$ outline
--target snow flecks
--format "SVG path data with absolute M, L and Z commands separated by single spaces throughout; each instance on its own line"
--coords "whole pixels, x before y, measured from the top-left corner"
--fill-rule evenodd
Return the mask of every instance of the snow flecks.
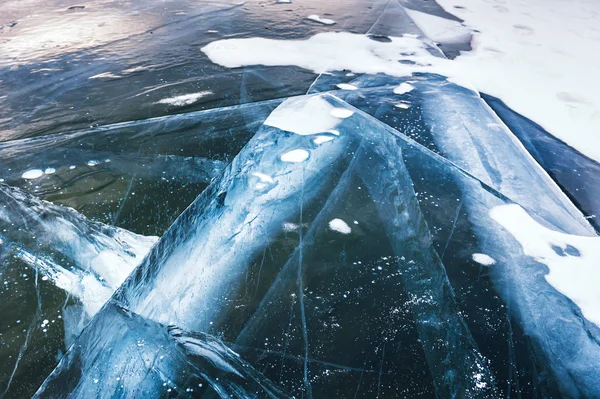
M 282 130 L 287 131 L 301 135 L 312 135 L 326 132 L 332 129 L 338 125 L 339 119 L 331 115 L 331 111 L 335 108 L 320 96 L 315 96 L 308 98 L 290 98 L 286 100 L 273 112 L 269 116 L 264 123 L 265 125 L 275 127 Z
M 192 104 L 196 102 L 200 99 L 214 93 L 211 91 L 200 91 L 202 92 L 193 93 L 171 97 L 162 99 L 156 102 L 155 104 L 163 104 L 175 106 L 183 106 Z
M 25 179 L 31 180 L 32 179 L 36 179 L 42 176 L 45 173 L 40 169 L 31 169 L 26 171 L 22 174 L 22 178 Z
M 254 65 L 281 66 L 293 65 L 319 73 L 346 70 L 355 73 L 367 73 L 372 74 L 383 73 L 393 76 L 409 76 L 416 71 L 441 72 L 437 67 L 449 65 L 450 61 L 432 55 L 428 50 L 428 46 L 418 38 L 410 36 L 390 37 L 390 42 L 383 42 L 372 40 L 366 35 L 343 32 L 324 32 L 302 40 L 281 40 L 262 38 L 240 38 L 217 40 L 200 49 L 215 63 L 230 68 Z M 409 61 L 404 63 L 398 61 Z
M 298 230 L 300 226 L 297 224 L 289 222 L 284 222 L 282 225 L 283 230 L 286 232 L 294 232 Z
M 498 0 L 472 2 L 463 0 L 439 0 L 439 4 L 447 11 L 463 19 L 465 24 L 480 33 L 474 33 L 471 45 L 473 51 L 464 53 L 453 61 L 457 68 L 468 78 L 478 91 L 500 98 L 512 109 L 539 124 L 550 133 L 595 160 L 600 160 L 600 136 L 597 131 L 600 121 L 600 90 L 591 82 L 597 82 L 597 73 L 600 62 L 597 51 L 589 51 L 598 47 L 600 33 L 597 29 L 600 12 L 600 2 L 593 0 L 581 0 L 544 2 L 540 0 L 509 2 L 502 2 Z M 420 26 L 426 33 L 428 28 Z
M 336 21 L 330 19 L 319 17 L 321 16 L 315 15 L 310 15 L 306 18 L 308 19 L 325 25 L 332 25 L 336 23 Z
M 359 89 L 355 86 L 350 84 L 343 83 L 335 85 L 340 89 L 343 90 L 356 90 Z
M 484 375 L 481 373 L 475 373 L 473 376 L 474 381 L 475 379 L 475 387 L 479 389 L 484 389 L 488 387 L 488 386 L 487 382 L 483 380 Z
M 493 258 L 486 254 L 480 253 L 476 253 L 472 254 L 472 259 L 476 262 L 482 265 L 487 266 L 491 266 L 495 264 L 497 262 Z
M 342 108 L 333 108 L 330 112 L 331 115 L 337 118 L 341 119 L 345 119 L 353 115 L 354 111 L 348 109 Z
M 351 229 L 349 225 L 343 220 L 338 218 L 334 218 L 336 219 L 332 219 L 329 223 L 329 228 L 332 230 L 340 233 L 346 235 L 350 234 L 352 230 Z
M 288 152 L 282 155 L 280 159 L 284 162 L 293 163 L 300 163 L 305 161 L 309 156 L 309 152 L 305 150 L 301 149 L 297 149 Z
M 396 94 L 400 95 L 405 94 L 411 92 L 414 88 L 414 86 L 413 86 L 408 83 L 405 82 L 401 84 L 398 87 L 394 88 L 393 92 Z
M 334 137 L 330 136 L 317 136 L 317 137 L 313 139 L 313 142 L 318 145 L 328 142 L 334 139 Z
M 524 209 L 517 205 L 506 205 L 493 208 L 490 212 L 490 216 L 513 236 L 522 245 L 523 253 L 546 265 L 550 272 L 544 277 L 555 289 L 572 300 L 580 309 L 583 315 L 590 321 L 600 326 L 600 271 L 600 265 L 598 261 L 600 257 L 600 237 L 596 236 L 590 237 L 571 235 L 552 230 L 540 224 L 529 215 Z

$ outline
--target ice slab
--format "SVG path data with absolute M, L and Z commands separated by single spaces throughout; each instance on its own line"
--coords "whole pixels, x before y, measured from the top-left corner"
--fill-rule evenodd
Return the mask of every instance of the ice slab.
M 334 109 L 347 111 L 334 127 L 338 134 L 330 141 L 316 145 L 311 137 L 265 125 L 224 172 L 180 217 L 115 296 L 115 303 L 149 320 L 216 335 L 234 343 L 233 349 L 265 371 L 265 376 L 291 395 L 342 395 L 358 392 L 362 395 L 394 393 L 401 389 L 445 395 L 468 391 L 472 396 L 488 397 L 495 394 L 496 382 L 484 354 L 480 353 L 466 324 L 430 235 L 432 231 L 424 218 L 403 159 L 404 138 L 391 129 L 328 94 L 304 97 L 305 109 L 299 99 L 281 104 L 272 114 L 309 111 L 317 119 L 309 105 L 315 97 L 329 103 Z M 299 148 L 306 150 L 310 157 L 299 163 L 281 163 L 280 155 Z M 55 389 L 53 384 L 71 373 L 70 368 L 58 368 L 39 394 Z M 401 359 L 408 349 L 418 362 L 409 366 Z M 344 221 L 344 228 L 330 229 L 331 222 L 337 219 Z M 103 317 L 104 309 L 87 328 L 93 330 Z M 115 353 L 105 364 L 121 363 L 122 359 Z M 439 159 L 433 163 L 450 168 Z M 321 112 L 332 114 L 326 106 Z M 89 379 L 89 373 L 77 378 Z
M 587 220 L 600 232 L 600 203 L 596 200 L 600 195 L 600 164 L 577 151 L 547 132 L 539 125 L 508 108 L 501 100 L 488 95 L 481 95 L 485 101 L 519 139 L 527 150 L 544 169 L 561 187 L 586 216 Z
M 442 77 L 426 73 L 406 79 L 396 79 L 382 75 L 376 76 L 363 75 L 350 81 L 363 89 L 357 91 L 337 93 L 344 100 L 368 113 L 434 152 L 442 156 L 527 209 L 558 226 L 571 226 L 574 230 L 569 233 L 584 235 L 595 235 L 594 231 L 579 209 L 575 207 L 556 184 L 525 149 L 515 136 L 506 126 L 487 106 L 476 93 L 448 81 Z M 392 91 L 409 84 L 416 89 L 399 96 Z M 398 110 L 399 97 L 408 105 Z M 578 220 L 579 226 L 570 224 L 571 220 Z M 537 182 L 532 187 L 531 182 Z
M 28 252 L 34 256 L 47 257 L 57 256 L 67 260 L 72 267 L 98 276 L 106 285 L 114 290 L 119 287 L 135 266 L 137 266 L 157 239 L 156 237 L 144 237 L 125 230 L 90 221 L 72 209 L 41 200 L 16 188 L 0 183 L 0 193 L 3 205 L 0 210 L 1 246 L 3 255 L 15 248 Z
M 181 397 L 186 398 L 211 396 L 243 399 L 248 398 L 286 398 L 284 394 L 259 372 L 216 338 L 202 333 L 190 333 L 172 326 L 164 326 L 123 309 L 113 303 L 109 303 L 94 324 L 94 328 L 85 330 L 80 339 L 81 345 L 74 347 L 59 365 L 58 369 L 69 369 L 77 362 L 77 375 L 64 373 L 47 380 L 34 397 L 61 397 L 68 391 L 72 397 L 112 398 L 117 397 Z M 115 358 L 120 358 L 121 362 L 115 363 Z
M 1 313 L 0 330 L 4 344 L 0 359 L 6 367 L 2 369 L 2 394 L 28 396 L 27 392 L 33 390 L 52 369 L 69 345 L 90 319 L 104 304 L 130 273 L 142 260 L 157 238 L 141 236 L 122 229 L 91 221 L 72 209 L 41 200 L 19 189 L 0 183 L 0 278 L 3 286 L 0 292 Z
M 597 339 L 598 327 L 586 319 L 579 306 L 549 283 L 546 266 L 525 249 L 516 234 L 493 219 L 493 210 L 527 199 L 527 194 L 546 182 L 530 172 L 513 177 L 524 188 L 518 200 L 510 198 L 487 174 L 467 173 L 467 166 L 450 160 L 456 154 L 449 150 L 446 157 L 328 93 L 287 100 L 269 116 L 281 127 L 264 125 L 217 180 L 187 209 L 113 298 L 116 304 L 148 320 L 215 335 L 289 396 L 395 395 L 400 391 L 449 397 L 465 391 L 475 398 L 532 392 L 593 396 L 599 390 L 590 365 L 600 361 Z M 573 231 L 583 228 L 580 219 L 568 216 L 559 200 L 542 209 L 530 204 L 532 218 L 551 229 Z M 316 144 L 312 135 L 294 133 L 294 122 L 282 129 L 285 114 L 292 121 L 302 121 L 291 114 L 307 114 L 319 121 L 332 114 L 331 108 L 346 111 L 334 126 L 324 122 L 322 135 L 333 139 Z M 53 383 L 72 373 L 70 367 L 58 367 L 39 394 L 57 389 Z M 301 162 L 282 162 L 281 155 L 300 149 L 309 153 Z M 472 257 L 484 254 L 496 263 L 484 265 Z M 105 359 L 105 364 L 120 364 L 124 360 L 118 354 Z M 313 105 L 315 97 L 330 104 L 319 112 Z M 504 140 L 496 152 L 510 151 L 511 142 Z M 92 332 L 103 317 L 103 310 L 88 327 Z M 403 360 L 408 352 L 413 360 L 409 365 Z M 394 84 L 385 88 L 393 95 Z M 92 378 L 87 373 L 78 380 Z
M 0 177 L 6 184 L 23 189 L 43 199 L 72 207 L 92 219 L 147 235 L 161 235 L 175 219 L 208 185 L 224 168 L 247 142 L 281 100 L 253 104 L 129 122 L 79 131 L 0 143 L 0 156 L 4 160 Z M 41 174 L 34 173 L 39 169 Z

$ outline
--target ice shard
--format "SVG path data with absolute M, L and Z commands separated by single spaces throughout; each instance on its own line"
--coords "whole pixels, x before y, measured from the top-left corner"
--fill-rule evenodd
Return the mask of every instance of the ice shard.
M 466 393 L 471 397 L 492 397 L 496 395 L 494 378 L 463 320 L 445 271 L 434 249 L 428 226 L 420 210 L 411 179 L 402 159 L 402 142 L 393 130 L 364 115 L 357 114 L 352 120 L 362 141 L 360 147 L 354 151 L 351 163 L 304 235 L 302 245 L 287 262 L 251 320 L 245 326 L 236 343 L 242 351 L 250 352 L 266 339 L 271 345 L 283 345 L 285 352 L 304 358 L 305 386 L 315 385 L 316 397 L 334 393 L 341 398 L 353 393 L 391 395 L 403 384 L 416 388 L 419 384 L 407 384 L 397 372 L 400 366 L 395 359 L 401 359 L 405 337 L 397 329 L 404 328 L 418 334 L 437 396 L 454 397 Z M 367 378 L 356 386 L 352 382 L 356 377 L 350 372 L 337 376 L 324 372 L 316 359 L 327 359 L 331 368 L 345 366 L 363 372 L 368 364 L 378 379 L 376 386 Z M 284 376 L 294 370 L 294 364 L 281 358 L 281 369 Z M 384 360 L 391 375 L 377 375 L 377 360 L 383 365 Z M 346 229 L 336 228 L 331 221 L 354 220 Z M 270 363 L 279 363 L 275 352 Z M 305 346 L 304 352 L 299 344 L 303 341 Z M 367 215 L 357 214 L 357 208 Z M 278 322 L 271 321 L 275 314 Z
M 12 252 L 16 251 L 14 255 L 26 260 L 38 258 L 55 259 L 83 273 L 95 276 L 105 285 L 113 290 L 119 287 L 134 268 L 139 264 L 155 241 L 157 237 L 147 237 L 138 235 L 125 230 L 90 221 L 72 209 L 41 200 L 16 188 L 0 184 L 0 195 L 3 205 L 0 211 L 1 244 L 2 256 L 10 256 Z
M 43 201 L 19 189 L 0 183 L 0 273 L 3 283 L 0 305 L 3 316 L 0 323 L 3 346 L 1 357 L 6 366 L 2 379 L 5 383 L 0 394 L 5 395 L 8 391 L 11 395 L 37 388 L 28 386 L 40 380 L 40 375 L 47 373 L 89 320 L 104 304 L 146 254 L 157 238 L 138 235 L 122 229 L 91 221 L 73 209 Z
M 184 212 L 110 302 L 146 320 L 215 336 L 234 350 L 286 394 L 316 396 L 358 394 L 362 396 L 397 394 L 408 383 L 410 392 L 453 396 L 465 391 L 474 398 L 495 395 L 495 379 L 462 318 L 443 267 L 432 246 L 426 223 L 419 211 L 408 172 L 403 166 L 400 137 L 391 129 L 328 94 L 285 100 L 221 176 Z M 137 375 L 156 371 L 136 361 L 130 351 L 142 353 L 133 346 L 104 355 L 101 361 L 82 363 L 89 353 L 75 349 L 91 345 L 96 330 L 106 323 L 113 305 L 108 305 L 95 317 L 84 334 L 38 392 L 38 397 L 53 396 L 64 386 L 75 396 L 112 391 L 113 378 L 93 378 L 106 375 L 104 369 L 118 370 L 124 392 L 132 392 Z M 160 369 L 166 380 L 177 381 L 176 375 L 190 372 L 185 363 Z M 408 349 L 419 365 L 408 372 L 402 359 Z M 179 391 L 193 388 L 185 382 L 178 382 Z M 348 328 L 360 325 L 352 334 Z
M 269 114 L 282 100 L 275 100 L 239 107 L 232 107 L 128 122 L 78 131 L 0 143 L 0 154 L 5 166 L 0 173 L 0 179 L 7 184 L 28 191 L 43 199 L 71 207 L 92 219 L 147 235 L 161 235 L 175 219 L 208 185 L 225 167 L 247 142 Z M 162 202 L 160 207 L 153 206 L 158 199 Z M 153 210 L 146 210 L 151 205 Z
M 470 256 L 483 253 L 489 256 L 493 265 L 488 273 L 494 288 L 509 306 L 510 314 L 518 322 L 507 324 L 508 331 L 521 327 L 532 338 L 529 347 L 541 376 L 538 389 L 548 395 L 595 396 L 600 391 L 597 385 L 598 365 L 597 326 L 571 298 L 585 296 L 585 279 L 576 268 L 559 283 L 545 264 L 544 257 L 528 256 L 521 242 L 497 220 L 488 214 L 499 205 L 497 198 L 519 204 L 529 216 L 554 231 L 592 239 L 598 235 L 576 207 L 525 150 L 513 135 L 476 94 L 436 76 L 425 74 L 401 80 L 382 77 L 362 76 L 348 83 L 358 86 L 358 90 L 337 92 L 345 100 L 398 130 L 410 141 L 415 140 L 423 152 L 443 156 L 446 161 L 478 180 L 478 184 L 467 184 L 468 180 L 461 177 L 457 208 L 446 240 L 437 240 L 438 252 L 442 258 L 449 256 L 448 249 L 454 246 L 462 248 L 453 263 L 472 263 Z M 576 246 L 548 242 L 545 247 L 554 248 L 566 258 L 580 255 Z M 430 184 L 426 194 L 437 201 L 450 197 L 450 192 L 435 191 Z M 454 237 L 469 231 L 478 238 L 479 244 L 469 244 Z M 427 211 L 430 222 L 442 228 L 447 222 L 443 216 L 432 216 L 438 212 Z M 404 80 L 416 89 L 396 96 L 393 91 Z M 510 370 L 515 370 L 519 362 L 516 358 L 513 339 L 509 333 L 511 350 Z M 461 286 L 462 277 L 452 276 L 452 285 L 458 290 L 472 291 L 472 287 Z M 514 392 L 521 392 L 516 371 L 511 371 L 514 375 L 508 378 Z M 581 293 L 557 290 L 566 284 L 575 284 Z M 467 228 L 460 233 L 461 218 L 468 218 Z M 481 195 L 482 186 L 495 196 Z M 434 174 L 428 173 L 422 179 L 434 181 Z M 399 101 L 407 106 L 400 109 L 394 108 Z M 590 271 L 587 278 L 595 281 L 595 274 Z M 426 208 L 427 196 L 420 207 Z M 534 238 L 540 233 L 529 232 Z
M 577 220 L 580 226 L 576 232 L 585 235 L 595 233 L 589 223 L 540 166 L 526 151 L 516 137 L 490 109 L 477 93 L 449 81 L 444 77 L 431 74 L 421 74 L 403 79 L 380 76 L 362 75 L 349 81 L 359 89 L 352 92 L 339 92 L 339 96 L 352 105 L 366 112 L 443 157 L 512 200 L 521 204 L 529 210 L 558 225 Z M 400 94 L 393 89 L 407 83 L 414 89 Z
M 494 205 L 490 199 L 477 199 L 471 194 L 465 197 L 465 206 L 472 228 L 481 239 L 479 251 L 489 255 L 495 262 L 489 273 L 491 281 L 526 334 L 531 337 L 533 349 L 543 361 L 542 373 L 545 384 L 554 379 L 562 396 L 569 397 L 594 397 L 600 394 L 598 375 L 600 371 L 600 328 L 594 310 L 594 300 L 585 302 L 585 298 L 594 298 L 596 290 L 586 283 L 598 280 L 594 265 L 594 253 L 581 242 L 600 242 L 597 235 L 575 236 L 582 227 L 576 218 L 556 225 L 539 217 L 537 212 L 528 213 L 519 205 Z M 546 231 L 556 235 L 565 239 L 548 238 Z M 558 214 L 559 209 L 546 209 L 542 211 Z M 537 252 L 531 250 L 531 245 L 538 241 Z M 562 275 L 556 267 L 564 267 Z M 553 256 L 543 255 L 549 252 Z
M 35 396 L 56 398 L 77 397 L 83 398 L 148 397 L 175 397 L 180 398 L 203 397 L 252 398 L 285 398 L 286 396 L 251 366 L 217 339 L 203 333 L 189 333 L 178 328 L 165 326 L 130 312 L 110 301 L 94 322 L 93 328 L 86 329 L 79 340 L 62 361 L 60 367 L 69 368 L 74 373 L 66 375 L 52 376 L 41 387 L 43 393 Z M 115 363 L 116 358 L 122 361 Z
M 31 396 L 91 318 L 105 303 L 156 240 L 98 222 L 103 222 L 151 235 L 161 234 L 242 148 L 281 100 L 248 105 L 142 120 L 31 139 L 16 140 L 0 144 L 0 151 L 6 167 L 1 173 L 3 181 L 0 199 L 4 207 L 0 212 L 3 217 L 0 249 L 3 315 L 0 332 L 7 342 L 0 354 L 0 359 L 6 366 L 0 374 L 0 392 L 9 397 L 16 395 Z

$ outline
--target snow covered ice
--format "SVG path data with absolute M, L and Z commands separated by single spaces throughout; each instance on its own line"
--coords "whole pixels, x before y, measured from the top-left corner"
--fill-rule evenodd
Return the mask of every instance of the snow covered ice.
M 481 74 L 481 65 L 494 65 L 489 41 L 512 16 L 485 25 L 479 20 L 488 6 L 501 13 L 498 3 L 466 4 L 451 0 L 435 2 L 360 0 L 321 2 L 195 2 L 180 0 L 162 4 L 103 4 L 50 12 L 45 20 L 10 2 L 7 9 L 17 24 L 0 26 L 10 58 L 0 62 L 0 123 L 0 364 L 0 398 L 172 397 L 191 398 L 600 397 L 599 226 L 596 216 L 600 186 L 593 150 L 581 147 L 581 138 L 567 138 L 562 125 L 527 108 Z M 586 135 L 594 108 L 593 95 L 565 89 L 569 78 L 559 74 L 558 102 L 572 104 Z M 546 29 L 518 20 L 510 34 L 499 43 L 502 59 L 515 60 L 510 41 L 532 39 Z M 533 11 L 537 3 L 504 6 Z M 577 147 L 581 154 L 549 134 Z

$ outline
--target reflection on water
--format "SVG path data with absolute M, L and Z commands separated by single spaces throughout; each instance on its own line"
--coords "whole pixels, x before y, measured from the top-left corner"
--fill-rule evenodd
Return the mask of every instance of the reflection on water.
M 379 0 L 367 3 L 356 1 L 350 2 L 303 2 L 283 4 L 267 1 L 239 2 L 205 2 L 179 1 L 139 3 L 131 2 L 102 2 L 86 4 L 84 9 L 68 10 L 69 4 L 31 4 L 15 26 L 2 31 L 0 66 L 0 97 L 6 96 L 0 109 L 0 140 L 28 137 L 111 123 L 287 96 L 306 92 L 315 75 L 298 69 L 288 68 L 272 71 L 266 77 L 261 68 L 230 70 L 212 64 L 198 49 L 218 38 L 254 36 L 301 38 L 332 29 L 305 19 L 308 14 L 335 14 L 336 28 L 363 33 L 376 21 L 386 2 Z M 214 93 L 189 103 L 165 103 L 165 99 L 207 91 Z

